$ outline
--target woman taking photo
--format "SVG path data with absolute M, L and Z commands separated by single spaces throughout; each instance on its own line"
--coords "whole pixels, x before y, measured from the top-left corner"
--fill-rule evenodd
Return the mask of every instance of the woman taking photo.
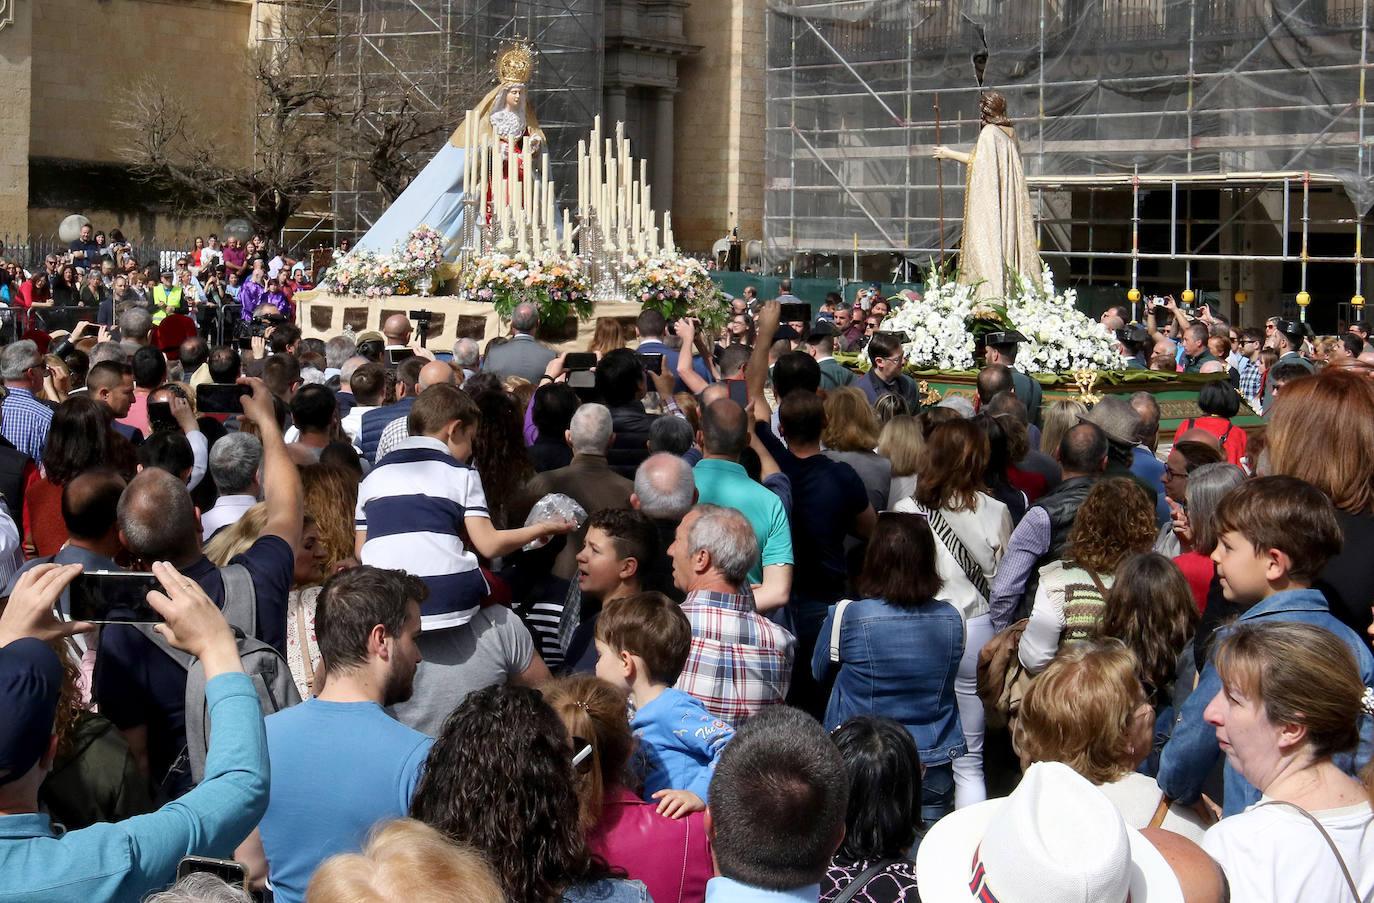
M 80 282 L 74 266 L 70 264 L 66 264 L 61 268 L 59 276 L 50 284 L 50 294 L 55 305 L 60 306 L 73 306 L 78 303 L 80 294 Z
M 1230 764 L 1263 793 L 1264 800 L 1208 829 L 1201 845 L 1225 869 L 1235 900 L 1275 903 L 1366 900 L 1374 890 L 1374 814 L 1367 770 L 1365 787 L 1332 762 L 1333 756 L 1354 751 L 1360 736 L 1359 723 L 1370 715 L 1371 694 L 1362 681 L 1351 649 L 1328 630 L 1302 622 L 1242 623 L 1219 644 L 1214 660 L 1223 686 L 1203 713 Z
M 822 624 L 810 667 L 821 685 L 835 677 L 823 724 L 831 731 L 854 716 L 869 715 L 891 718 L 912 733 L 925 773 L 919 815 L 929 824 L 951 811 L 954 801 L 954 766 L 967 750 L 954 687 L 964 652 L 964 624 L 959 612 L 945 600 L 937 565 L 936 542 L 925 519 L 916 514 L 885 512 L 878 516 L 857 585 L 861 600 L 832 609 Z
M 626 694 L 592 675 L 579 675 L 556 680 L 541 688 L 544 698 L 562 720 L 570 736 L 590 744 L 590 757 L 578 769 L 576 788 L 580 806 L 581 824 L 591 852 L 645 884 L 655 903 L 699 903 L 704 900 L 706 883 L 714 874 L 703 814 L 697 811 L 677 820 L 659 814 L 655 803 L 647 802 L 631 789 L 640 783 L 630 768 L 637 742 L 630 728 Z
M 852 891 L 851 899 L 873 903 L 920 903 L 914 864 L 916 839 L 922 826 L 922 774 L 916 746 L 906 728 L 888 718 L 855 717 L 830 734 L 842 755 L 849 782 L 849 790 L 844 837 L 821 883 L 820 903 L 830 903 L 858 882 L 863 883 Z
M 993 634 L 987 598 L 1013 527 L 1008 507 L 988 494 L 984 478 L 990 455 L 988 437 L 978 425 L 961 418 L 939 424 L 928 434 L 914 496 L 899 503 L 894 510 L 924 515 L 935 537 L 939 576 L 943 586 L 938 597 L 952 604 L 965 620 L 965 644 L 954 687 L 968 753 L 954 760 L 957 809 L 986 799 L 982 760 L 984 721 L 983 704 L 976 692 L 978 653 Z
M 1116 639 L 1070 643 L 1027 689 L 1014 727 L 1015 745 L 1024 770 L 1037 761 L 1061 762 L 1103 790 L 1131 828 L 1162 827 L 1198 842 L 1206 829 L 1202 818 L 1189 807 L 1167 802 L 1154 779 L 1135 770 L 1151 753 L 1156 714 L 1137 675 L 1139 663 L 1134 654 Z
M 411 816 L 435 828 L 454 842 L 474 847 L 496 870 L 509 903 L 643 903 L 650 898 L 642 883 L 617 879 L 611 869 L 589 851 L 582 829 L 571 738 L 557 715 L 537 690 L 509 685 L 489 687 L 470 693 L 448 718 L 429 755 L 411 804 Z
M 1134 478 L 1120 477 L 1100 480 L 1091 490 L 1076 515 L 1066 541 L 1064 559 L 1042 566 L 1029 622 L 1020 642 L 1018 654 L 1022 666 L 1031 674 L 1038 674 L 1051 662 L 1063 641 L 1089 638 L 1099 634 L 1108 594 L 1118 565 L 1127 556 L 1151 550 L 1156 536 L 1154 501 Z

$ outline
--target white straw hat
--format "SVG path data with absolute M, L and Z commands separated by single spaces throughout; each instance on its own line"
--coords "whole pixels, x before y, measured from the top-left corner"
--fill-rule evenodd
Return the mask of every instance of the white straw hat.
M 966 807 L 942 818 L 920 843 L 916 865 L 921 898 L 932 903 L 1146 903 L 1184 903 L 1176 875 L 1162 856 L 1139 831 L 1128 828 L 1112 802 L 1089 782 L 1062 763 L 1046 762 L 1033 765 L 1011 796 Z

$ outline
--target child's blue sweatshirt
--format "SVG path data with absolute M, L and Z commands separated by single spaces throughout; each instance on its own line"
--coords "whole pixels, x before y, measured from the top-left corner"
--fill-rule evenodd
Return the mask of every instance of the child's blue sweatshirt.
M 691 791 L 707 802 L 710 779 L 721 753 L 734 734 L 733 728 L 707 711 L 699 701 L 685 692 L 670 688 L 635 713 L 630 725 L 640 741 L 640 754 L 644 763 L 644 799 L 651 800 L 654 792 L 666 789 Z

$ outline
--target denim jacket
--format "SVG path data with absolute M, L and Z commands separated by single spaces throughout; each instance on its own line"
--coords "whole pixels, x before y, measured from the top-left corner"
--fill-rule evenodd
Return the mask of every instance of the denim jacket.
M 1179 711 L 1172 736 L 1162 751 L 1157 782 L 1167 796 L 1182 803 L 1192 803 L 1199 798 L 1204 782 L 1221 754 L 1213 727 L 1204 721 L 1203 711 L 1222 688 L 1221 680 L 1210 658 L 1200 675 L 1198 684 Z M 1238 620 L 1250 622 L 1261 620 L 1304 623 L 1326 628 L 1348 645 L 1354 654 L 1365 686 L 1374 686 L 1374 655 L 1360 636 L 1330 614 L 1325 596 L 1315 588 L 1276 593 L 1240 615 Z M 1261 793 L 1233 768 L 1228 759 L 1224 771 L 1224 816 L 1236 814 L 1260 800 Z M 1369 760 L 1374 749 L 1374 721 L 1368 714 L 1360 717 L 1359 745 L 1355 755 L 1343 753 L 1333 757 L 1333 762 L 1352 776 Z M 1218 630 L 1217 642 L 1224 636 L 1227 630 Z
M 880 599 L 865 599 L 848 605 L 841 624 L 840 649 L 841 660 L 824 719 L 825 728 L 832 730 L 854 715 L 874 715 L 892 718 L 905 726 L 915 740 L 923 765 L 945 764 L 967 751 L 955 698 L 954 683 L 965 642 L 963 618 L 951 604 L 934 599 L 910 609 L 890 605 Z M 823 683 L 836 666 L 828 659 L 836 609 L 832 606 L 824 621 L 813 653 L 812 672 Z

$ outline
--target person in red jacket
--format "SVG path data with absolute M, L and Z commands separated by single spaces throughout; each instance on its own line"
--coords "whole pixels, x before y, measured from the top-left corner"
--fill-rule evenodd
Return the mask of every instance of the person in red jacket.
M 637 743 L 630 729 L 625 694 L 592 675 L 578 675 L 556 680 L 541 688 L 546 700 L 563 721 L 576 747 L 575 758 L 580 755 L 578 792 L 583 827 L 589 849 L 612 866 L 624 870 L 630 878 L 644 882 L 655 903 L 702 903 L 707 881 L 715 875 L 702 811 L 675 819 L 658 814 L 655 802 L 647 802 L 623 783 Z

